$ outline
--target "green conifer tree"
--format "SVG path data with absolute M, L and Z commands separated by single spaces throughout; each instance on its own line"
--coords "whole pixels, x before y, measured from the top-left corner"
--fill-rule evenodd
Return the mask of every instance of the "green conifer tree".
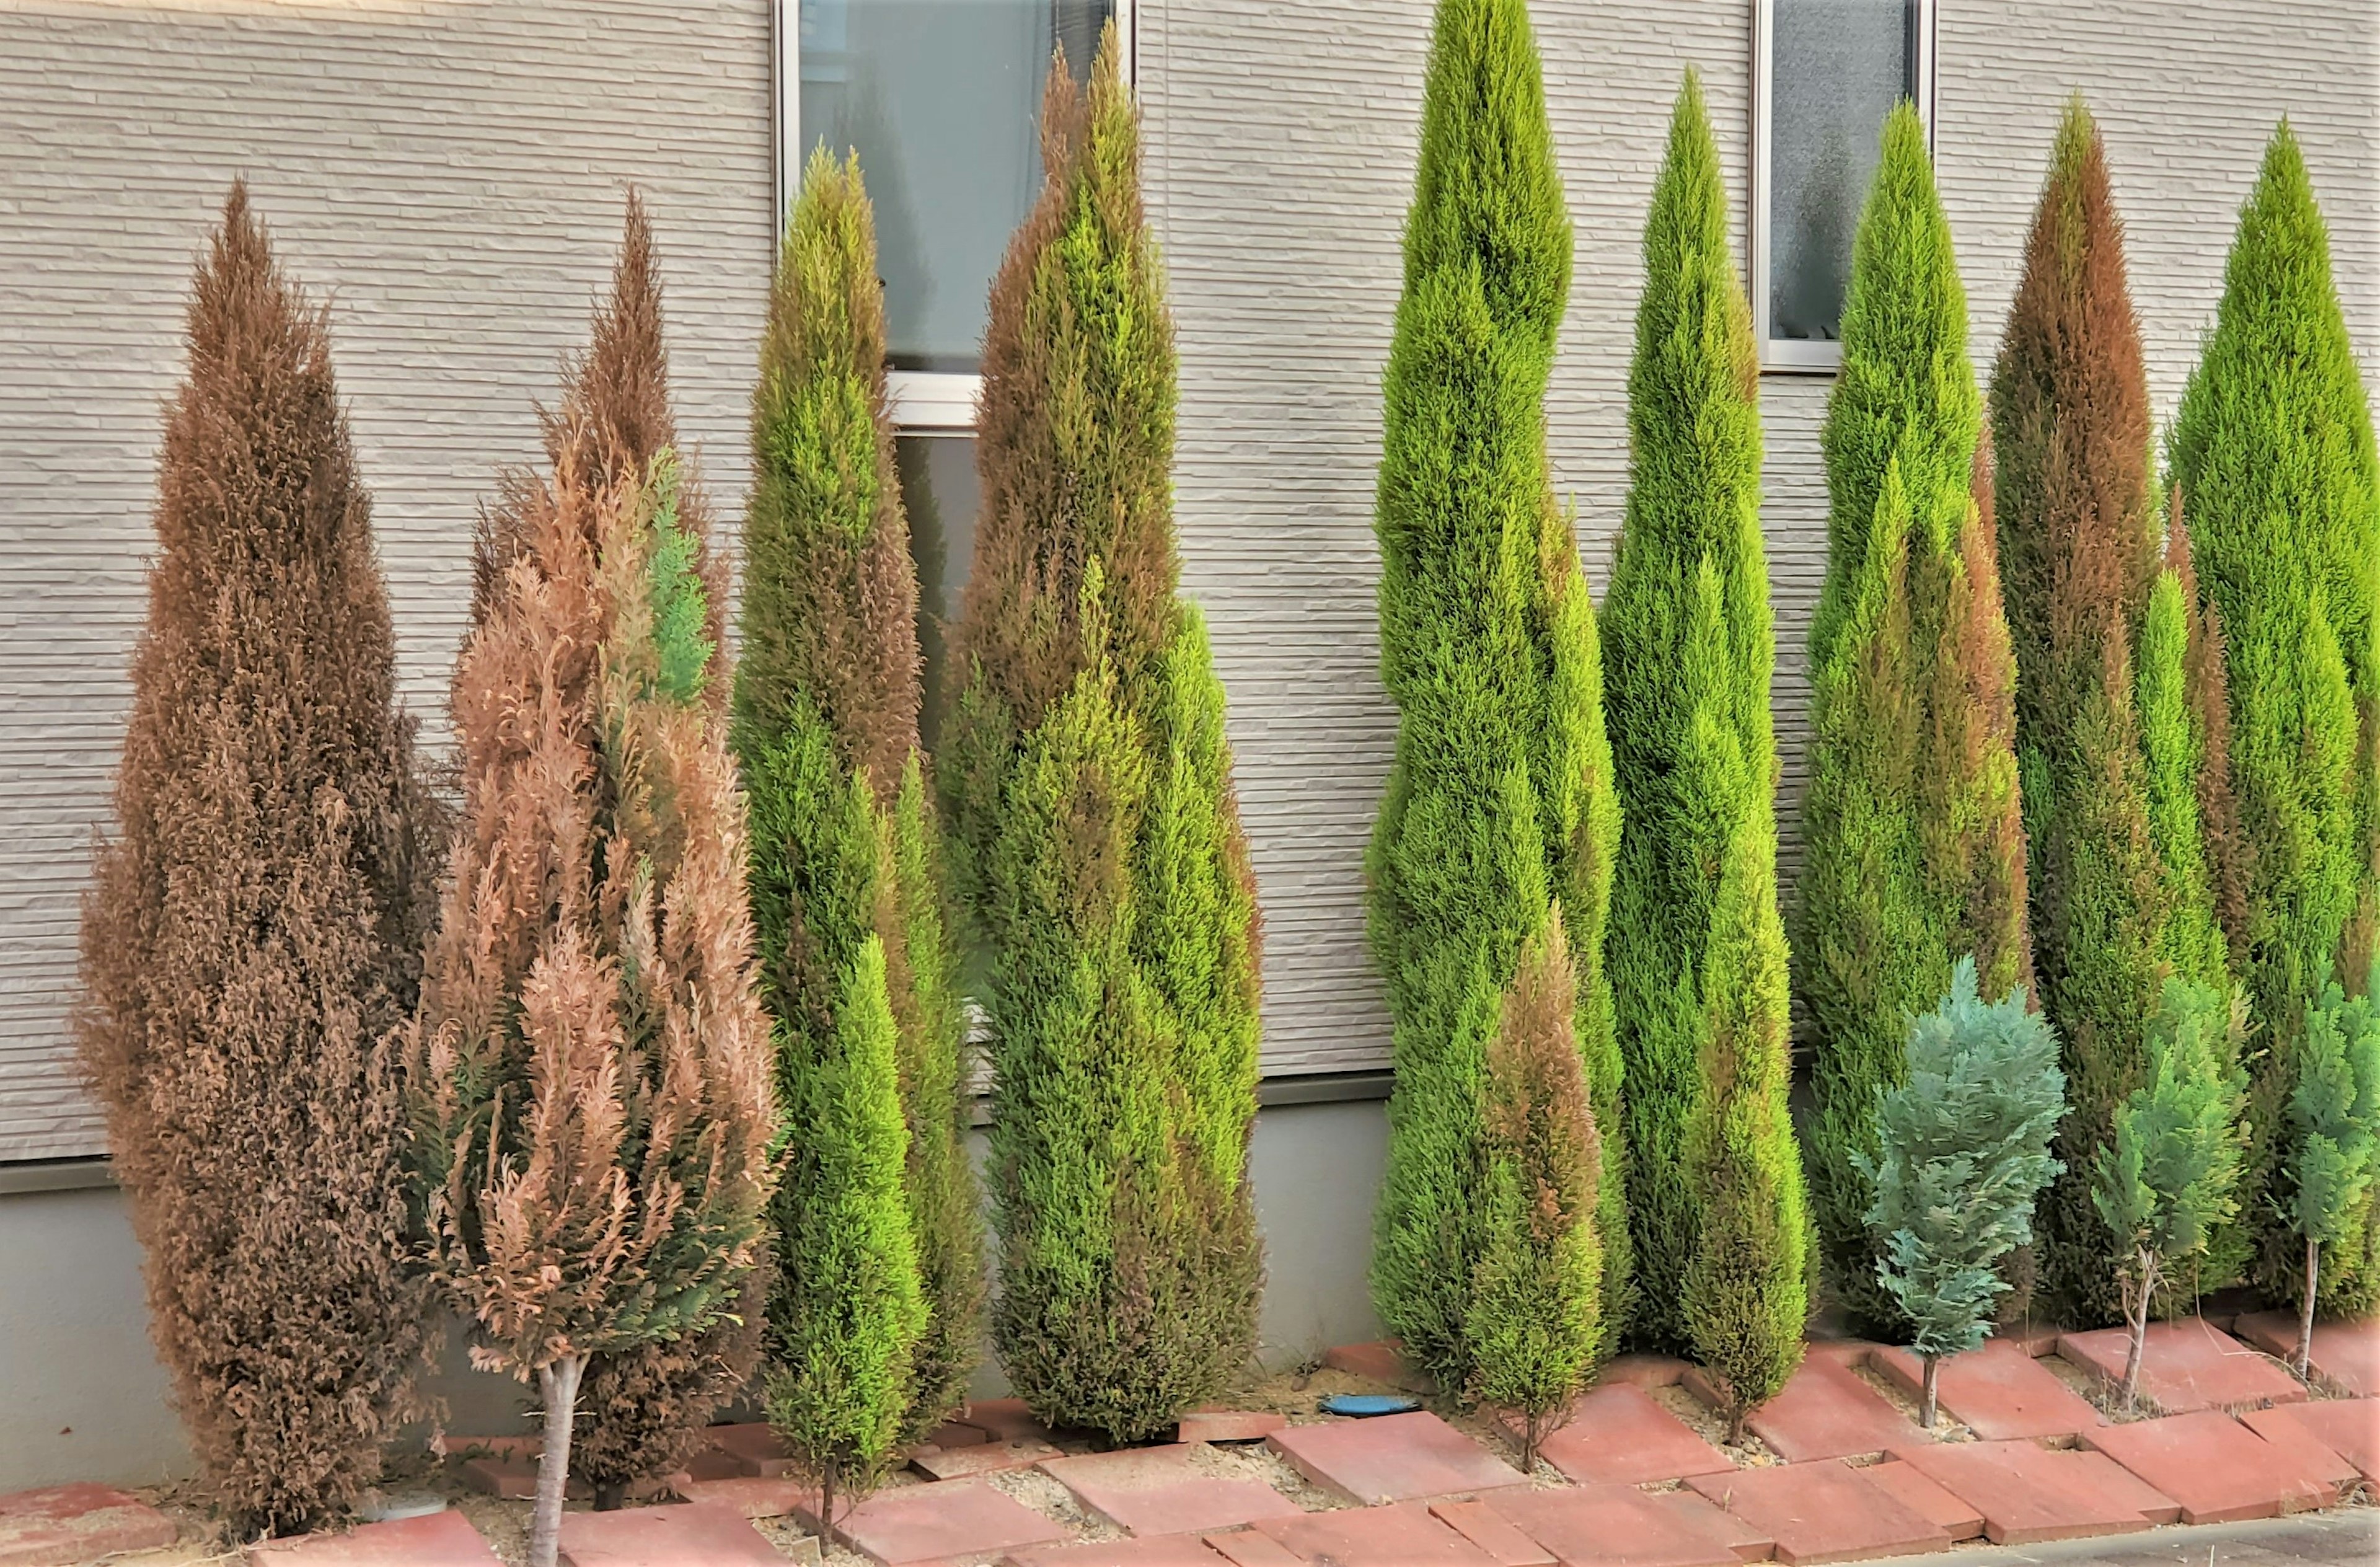
M 1042 111 L 1044 188 L 992 285 L 977 457 L 984 503 L 954 653 L 965 676 L 939 759 L 962 889 L 987 955 L 995 1087 L 990 1173 L 1002 1265 L 993 1341 L 1013 1384 L 1040 1418 L 1127 1441 L 1149 1437 L 1241 1369 L 1253 1349 L 1261 1266 L 1245 1166 L 1258 1071 L 1258 956 L 1254 886 L 1233 794 L 1221 692 L 1198 611 L 1180 599 L 1170 489 L 1176 364 L 1158 261 L 1140 203 L 1138 123 L 1111 24 L 1084 96 L 1060 62 L 1050 71 Z
M 774 1019 L 780 1099 L 802 1135 L 787 1146 L 778 1194 L 771 1408 L 782 1434 L 829 1487 L 866 1485 L 893 1449 L 942 1421 L 963 1398 L 978 1335 L 982 1278 L 976 1197 L 963 1146 L 965 1046 L 935 869 L 935 823 L 918 757 L 919 670 L 916 587 L 885 405 L 884 326 L 870 209 L 855 158 L 839 165 L 820 149 L 809 163 L 781 254 L 764 340 L 752 424 L 755 481 L 746 523 L 734 737 L 751 804 L 750 879 L 766 1002 Z M 892 1026 L 890 1063 L 878 1070 L 879 1019 Z M 875 1207 L 886 1199 L 906 1208 L 904 1223 Z
M 1632 1333 L 1646 1346 L 1672 1352 L 1685 1343 L 1681 1284 L 1695 1243 L 1697 1195 L 1686 1179 L 1684 1136 L 1698 1097 L 1706 1014 L 1700 993 L 1725 851 L 1744 820 L 1772 824 L 1778 765 L 1769 699 L 1775 645 L 1758 508 L 1762 454 L 1755 346 L 1729 236 L 1730 205 L 1698 78 L 1690 72 L 1679 95 L 1645 234 L 1645 279 L 1630 382 L 1632 489 L 1600 621 L 1616 790 L 1628 828 L 1615 873 L 1609 964 L 1624 1075 L 1629 1195 L 1640 1296 Z M 1707 711 L 1727 732 L 1742 766 L 1720 771 L 1696 765 L 1698 738 L 1681 715 Z M 1699 583 L 1707 573 L 1718 592 L 1720 634 L 1705 647 L 1691 637 Z
M 2240 1207 L 2258 1236 L 2257 1279 L 2276 1299 L 2293 1293 L 2302 1257 L 2277 1198 L 2276 1176 L 2294 1160 L 2284 1102 L 2296 1080 L 2296 1038 L 2328 971 L 2360 983 L 2368 967 L 2380 886 L 2374 847 L 2380 823 L 2380 472 L 2369 407 L 2331 274 L 2326 234 L 2297 140 L 2285 122 L 2274 137 L 2239 223 L 2214 330 L 2185 389 L 2169 436 L 2168 467 L 2185 506 L 2193 555 L 2227 643 L 2232 771 L 2246 890 L 2242 973 L 2263 1031 L 2250 1111 L 2252 1136 Z M 2325 1282 L 2325 1297 L 2347 1309 L 2365 1309 L 2380 1291 L 2380 1271 L 2368 1257 L 2340 1257 Z
M 2010 1285 L 1999 1274 L 2004 1257 L 2031 1240 L 2035 1196 L 2059 1168 L 2048 1150 L 2066 1102 L 2057 1036 L 2017 992 L 1991 1004 L 1980 999 L 1973 959 L 1962 957 L 1954 968 L 1949 994 L 1938 1008 L 1912 1023 L 1906 1080 L 1880 1099 L 1876 1118 L 1878 1156 L 1854 1150 L 1853 1160 L 1876 1194 L 1866 1218 L 1883 1250 L 1879 1280 L 1912 1325 L 1911 1346 L 1925 1363 L 1920 1425 L 1935 1426 L 1939 1360 L 1980 1345 Z
M 1378 1215 L 1372 1271 L 1374 1303 L 1410 1356 L 1449 1388 L 1466 1388 L 1478 1367 L 1471 1299 L 1486 1246 L 1488 1051 L 1528 937 L 1558 909 L 1575 971 L 1573 1027 L 1604 1150 L 1597 1200 L 1605 1323 L 1615 1324 L 1627 1298 L 1617 1056 L 1603 952 L 1619 825 L 1601 709 L 1599 650 L 1573 536 L 1551 494 L 1541 405 L 1569 281 L 1571 235 L 1552 156 L 1537 58 L 1523 0 L 1442 0 L 1427 68 L 1419 167 L 1404 240 L 1405 279 L 1386 380 L 1383 453 L 1376 523 L 1384 562 L 1378 594 L 1384 685 L 1402 713 L 1393 770 L 1371 846 L 1370 941 L 1387 980 L 1397 1069 L 1388 1170 Z
M 2093 1198 L 2120 1248 L 2115 1262 L 2131 1342 L 2120 1390 L 2128 1411 L 2135 1404 L 2145 1326 L 2161 1280 L 2176 1264 L 2201 1252 L 2219 1226 L 2235 1213 L 2245 1128 L 2240 1124 L 2247 1077 L 2236 1064 L 2247 1018 L 2245 996 L 2170 978 L 2145 1036 L 2143 1081 L 2117 1107 L 2112 1137 L 2098 1152 Z
M 1830 1285 L 1864 1331 L 1899 1334 L 1899 1310 L 1878 1281 L 1876 1246 L 1864 1218 L 1874 1197 L 1851 1154 L 1876 1155 L 1873 1120 L 1878 1091 L 1903 1079 L 1907 1024 L 1948 992 L 1954 958 L 1973 954 L 1982 994 L 1994 1000 L 2029 983 L 2024 852 L 2013 740 L 2013 667 L 2002 609 L 1978 392 L 1966 352 L 1965 305 L 1919 118 L 1905 103 L 1887 120 L 1878 171 L 1859 225 L 1842 327 L 1843 362 L 1822 433 L 1831 499 L 1828 571 L 1810 634 L 1812 732 L 1797 963 L 1812 1030 L 1815 1099 L 1810 1151 L 1815 1211 Z
M 2295 1359 L 2300 1377 L 2307 1376 L 2323 1250 L 2353 1244 L 2365 1219 L 2364 1202 L 2380 1160 L 2380 991 L 2379 976 L 2368 976 L 2363 994 L 2350 1001 L 2334 981 L 2310 1007 L 2298 1049 L 2298 1077 L 2287 1107 L 2296 1152 L 2288 1215 L 2304 1247 L 2304 1269 L 2300 1292 L 2301 1327 Z

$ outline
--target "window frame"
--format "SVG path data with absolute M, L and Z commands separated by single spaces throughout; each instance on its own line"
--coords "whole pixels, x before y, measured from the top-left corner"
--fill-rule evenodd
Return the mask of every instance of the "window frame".
M 1752 39 L 1752 141 L 1749 227 L 1751 255 L 1750 291 L 1759 365 L 1762 373 L 1834 375 L 1840 370 L 1841 351 L 1840 340 L 1774 339 L 1771 335 L 1771 239 L 1769 220 L 1774 92 L 1773 53 L 1775 0 L 1754 0 Z M 1909 0 L 1916 8 L 1915 106 L 1925 129 L 1929 154 L 1933 151 L 1936 118 L 1937 0 Z
M 771 0 L 772 94 L 772 132 L 774 147 L 774 221 L 771 253 L 772 260 L 789 222 L 805 155 L 790 142 L 799 129 L 799 0 Z M 897 434 L 955 434 L 975 430 L 981 374 L 888 370 L 888 407 Z M 1127 83 L 1138 86 L 1135 0 L 1111 0 L 1122 38 Z

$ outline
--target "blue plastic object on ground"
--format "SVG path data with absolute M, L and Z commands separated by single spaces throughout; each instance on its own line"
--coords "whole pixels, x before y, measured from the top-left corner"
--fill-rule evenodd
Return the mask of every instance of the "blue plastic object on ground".
M 1414 1412 L 1422 1406 L 1417 1399 L 1400 1395 L 1366 1394 L 1332 1394 L 1320 1399 L 1318 1408 L 1325 1414 L 1353 1417 L 1370 1417 Z

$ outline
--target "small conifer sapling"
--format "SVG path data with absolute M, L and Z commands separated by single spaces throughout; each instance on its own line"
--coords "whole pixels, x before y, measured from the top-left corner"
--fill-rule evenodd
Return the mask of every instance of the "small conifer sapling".
M 2380 1154 L 2380 998 L 2375 998 L 2375 974 L 2351 1001 L 2333 980 L 2310 1007 L 2298 1049 L 2297 1077 L 2287 1109 L 2293 1136 L 2294 1181 L 2289 1214 L 2304 1244 L 2304 1269 L 2296 1367 L 2301 1379 L 2307 1376 L 2323 1249 L 2354 1242 Z
M 2065 1105 L 2056 1034 L 2018 993 L 1989 1003 L 1980 998 L 1973 959 L 1962 958 L 1953 970 L 1950 992 L 1939 1007 L 1912 1024 L 1906 1081 L 1883 1093 L 1876 1113 L 1878 1154 L 1854 1153 L 1854 1160 L 1876 1195 L 1866 1215 L 1880 1246 L 1879 1279 L 1912 1325 L 1912 1345 L 1924 1366 L 1920 1424 L 1930 1429 L 1936 1423 L 1939 1361 L 1979 1345 L 1994 1320 L 1997 1299 L 2009 1289 L 1999 1264 L 2010 1251 L 2030 1242 L 2034 1197 L 2060 1167 L 2047 1149 Z

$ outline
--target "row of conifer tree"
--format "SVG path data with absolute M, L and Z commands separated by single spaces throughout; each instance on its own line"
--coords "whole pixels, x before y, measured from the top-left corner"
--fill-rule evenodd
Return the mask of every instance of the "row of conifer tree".
M 535 1555 L 545 1563 L 568 1474 L 608 1500 L 679 1464 L 713 1412 L 750 1387 L 834 1507 L 961 1401 L 983 1330 L 1037 1415 L 1133 1441 L 1221 1390 L 1251 1355 L 1262 1269 L 1245 1169 L 1257 1077 L 1257 913 L 1204 624 L 1180 594 L 1171 500 L 1175 350 L 1138 188 L 1138 124 L 1111 35 L 1085 86 L 1053 67 L 1042 112 L 1043 188 L 992 284 L 977 443 L 982 504 L 936 756 L 921 754 L 917 590 L 893 454 L 872 218 L 855 160 L 812 159 L 782 246 L 761 349 L 732 671 L 726 577 L 702 487 L 676 456 L 649 233 L 634 200 L 613 293 L 545 430 L 544 463 L 506 478 L 476 539 L 470 626 L 453 679 L 455 789 L 429 789 L 394 693 L 392 629 L 320 314 L 277 271 L 240 189 L 200 270 L 161 464 L 157 558 L 116 806 L 86 915 L 83 1042 L 145 1247 L 154 1328 L 201 1463 L 243 1527 L 294 1530 L 350 1505 L 404 1420 L 440 1300 L 468 1319 L 478 1363 L 539 1383 L 547 1418 Z M 2217 322 L 2155 468 L 2144 372 L 2098 134 L 2078 104 L 2063 124 L 1986 405 L 1921 125 L 1897 110 L 1858 234 L 1828 421 L 1829 573 L 1811 633 L 1812 740 L 1794 940 L 1780 911 L 1757 367 L 1713 134 L 1689 76 L 1649 211 L 1630 402 L 1633 484 L 1599 618 L 1548 473 L 1543 399 L 1569 287 L 1571 239 L 1524 0 L 1440 0 L 1386 398 L 1378 503 L 1382 679 L 1402 717 L 1368 869 L 1397 1066 L 1372 1289 L 1406 1354 L 1458 1395 L 1520 1413 L 1529 1444 L 1621 1343 L 1695 1354 L 1741 1420 L 1790 1376 L 1822 1282 L 1863 1328 L 1941 1354 L 1974 1342 L 2014 1283 L 2063 1321 L 2131 1319 L 2238 1278 L 2286 1297 L 2359 1306 L 2380 1286 L 2367 1212 L 2380 1025 L 2362 997 L 2380 881 L 2380 509 L 2370 427 L 2301 159 L 2284 127 L 2243 215 Z M 968 990 L 990 1037 L 993 1295 L 964 1133 L 973 1090 Z M 1799 1140 L 1787 1103 L 1792 997 L 1806 1009 L 1813 1103 Z

